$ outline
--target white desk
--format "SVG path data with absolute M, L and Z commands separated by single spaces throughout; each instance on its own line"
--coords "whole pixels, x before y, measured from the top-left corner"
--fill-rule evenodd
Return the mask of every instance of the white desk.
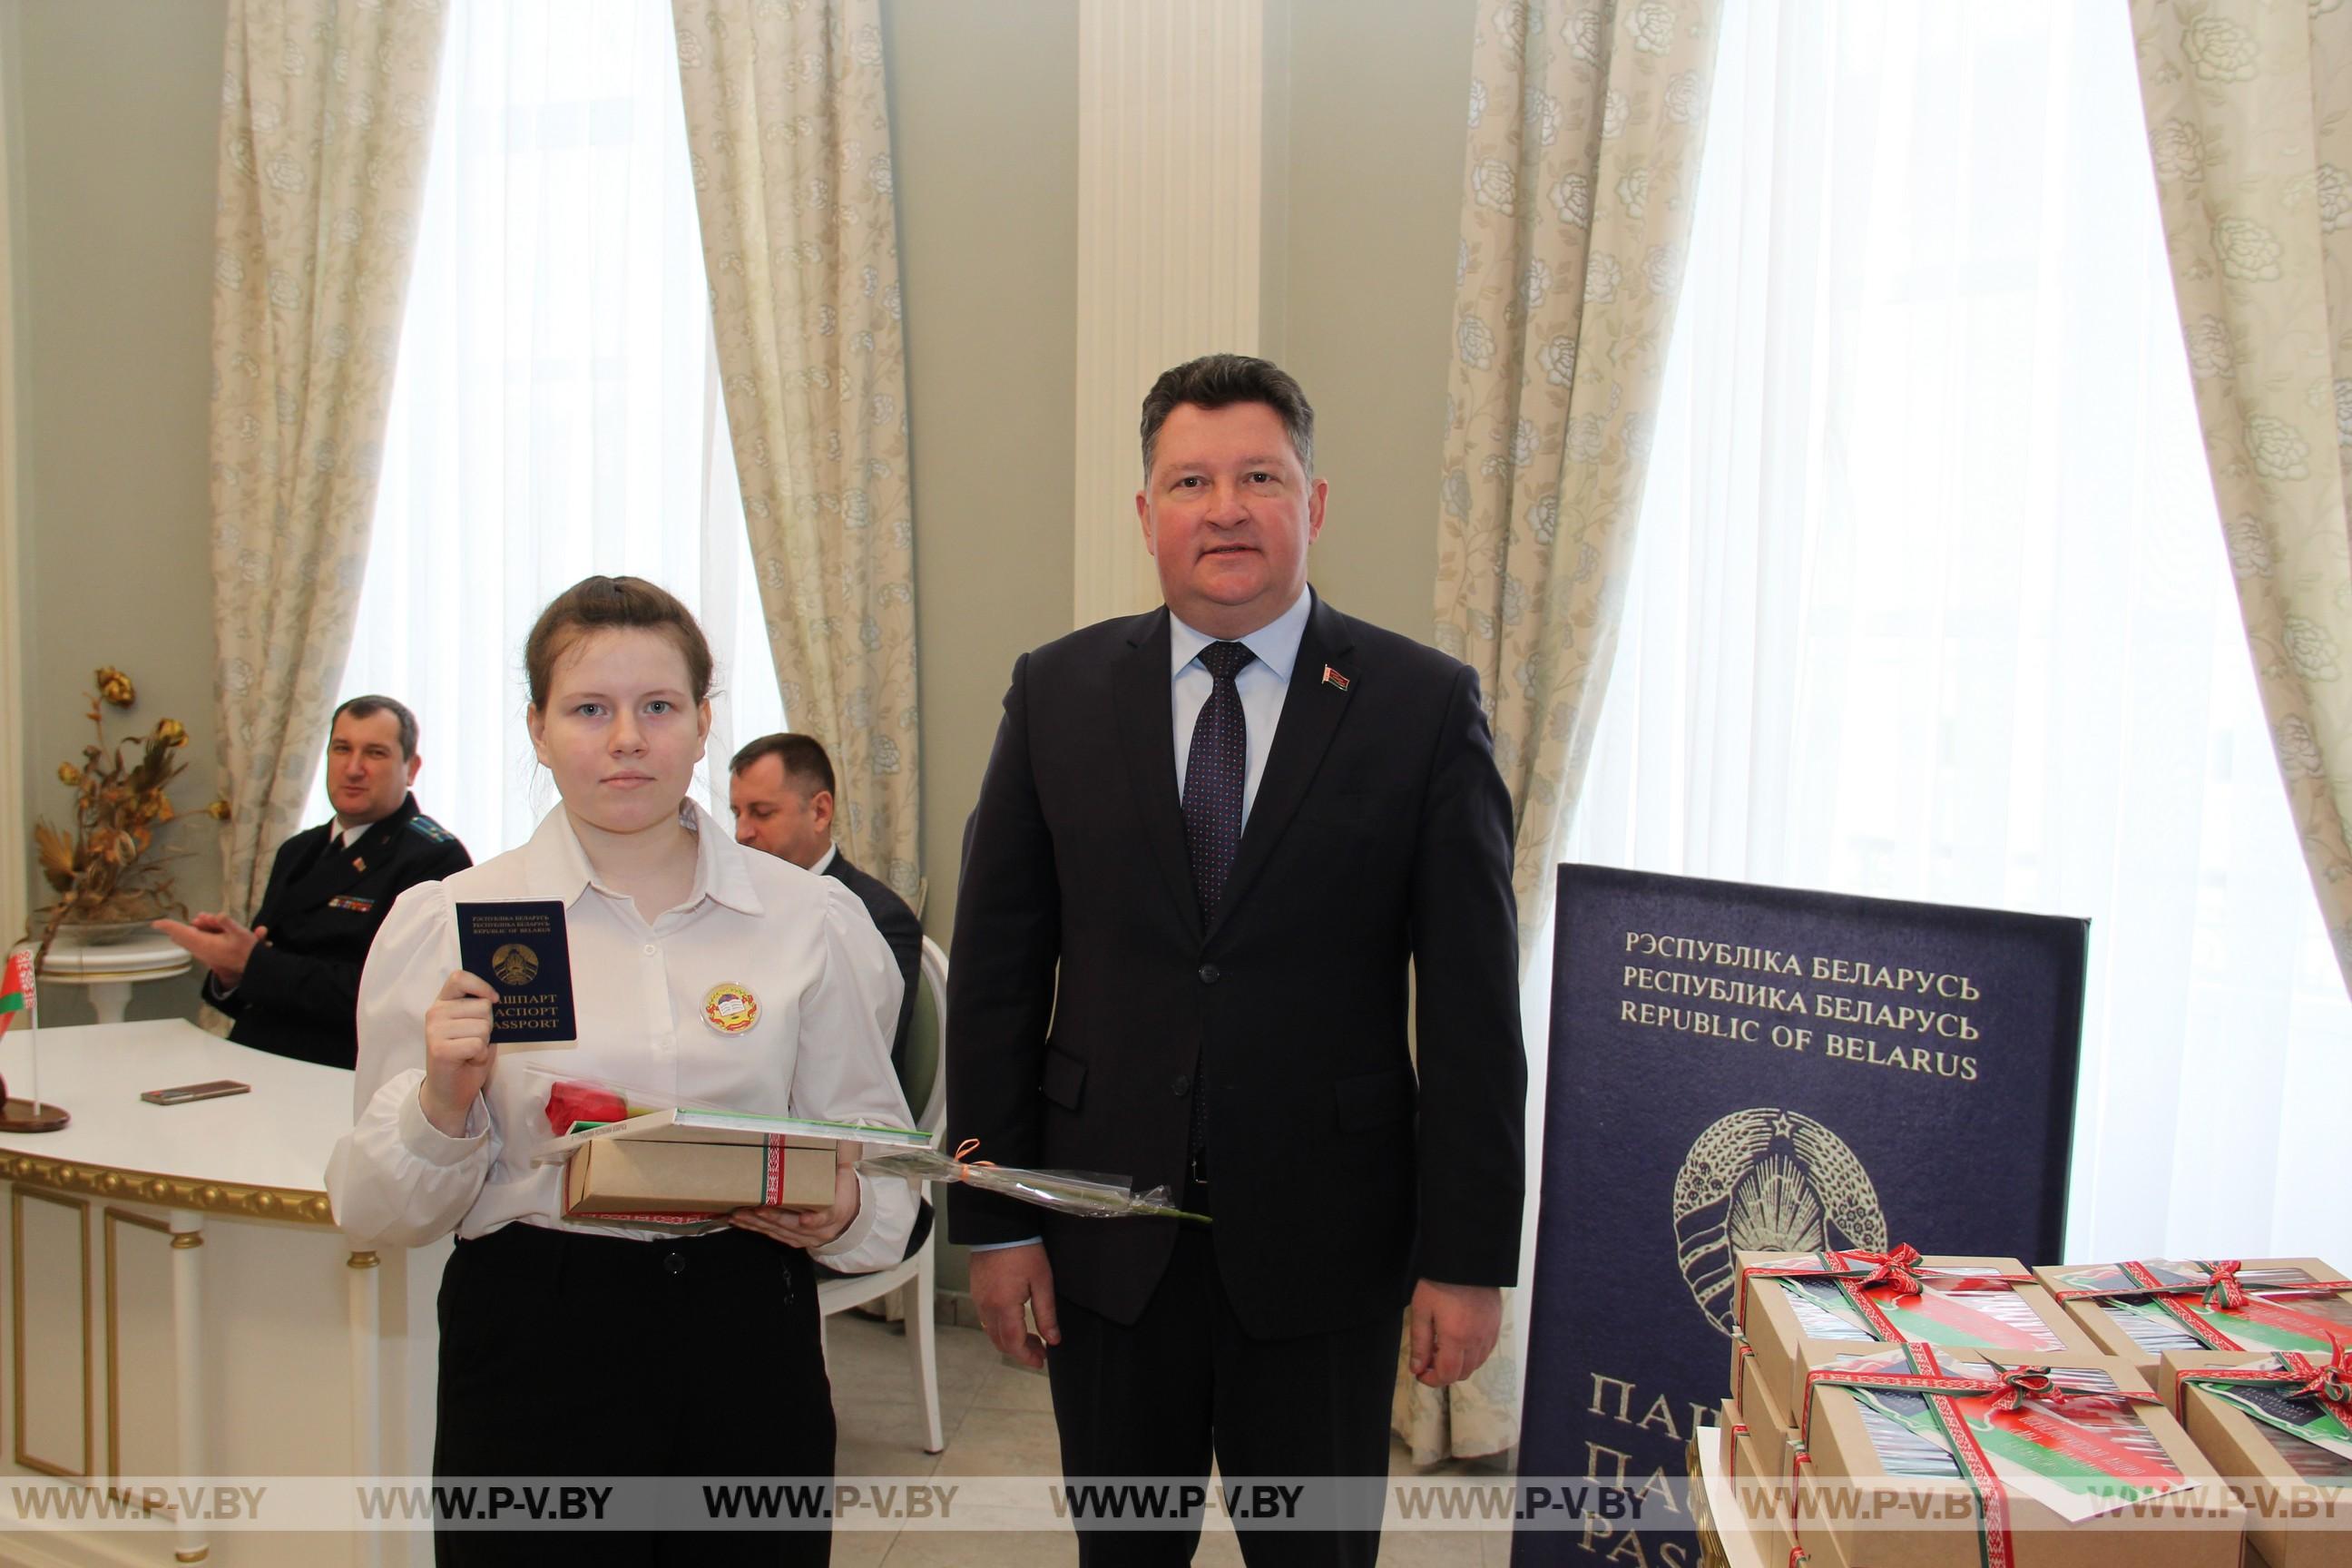
M 351 1119 L 352 1074 L 250 1050 L 173 1020 L 40 1031 L 42 1095 L 73 1113 L 70 1127 L 49 1134 L 0 1134 L 0 1179 L 7 1183 L 8 1458 L 24 1470 L 59 1476 L 415 1474 L 428 1471 L 436 1333 L 430 1301 L 448 1245 L 384 1255 L 351 1251 L 333 1225 L 322 1184 L 329 1152 Z M 184 1523 L 168 1554 L 156 1535 L 91 1538 L 92 1562 L 204 1562 L 210 1550 L 198 1527 Z M 316 1540 L 247 1533 L 236 1538 L 237 1562 L 318 1562 Z M 141 1102 L 141 1090 L 219 1079 L 249 1082 L 252 1093 L 169 1107 Z M 28 1030 L 18 1026 L 0 1043 L 0 1068 L 13 1084 L 30 1084 Z M 373 1560 L 387 1538 L 363 1535 L 350 1542 L 352 1560 Z

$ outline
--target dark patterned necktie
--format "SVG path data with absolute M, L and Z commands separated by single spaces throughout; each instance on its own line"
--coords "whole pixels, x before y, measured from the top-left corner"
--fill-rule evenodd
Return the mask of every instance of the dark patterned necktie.
M 1255 656 L 1244 644 L 1221 641 L 1206 646 L 1198 657 L 1213 677 L 1213 691 L 1197 717 L 1188 750 L 1183 802 L 1187 842 L 1203 932 L 1213 926 L 1235 855 L 1241 831 L 1247 759 L 1246 722 L 1234 678 Z M 1188 1139 L 1192 1176 L 1200 1183 L 1207 1180 L 1205 1147 L 1208 1118 L 1207 1060 L 1196 1063 Z
M 1241 831 L 1247 750 L 1245 720 L 1234 677 L 1255 657 L 1246 646 L 1236 642 L 1215 642 L 1203 648 L 1198 657 L 1213 677 L 1213 691 L 1199 714 L 1190 741 L 1182 805 L 1189 853 L 1203 931 L 1213 924 L 1234 860 Z

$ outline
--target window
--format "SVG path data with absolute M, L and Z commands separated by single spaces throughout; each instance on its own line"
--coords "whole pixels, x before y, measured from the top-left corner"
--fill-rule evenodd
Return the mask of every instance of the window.
M 553 595 L 590 573 L 635 574 L 664 584 L 698 613 L 719 663 L 703 798 L 725 819 L 725 763 L 735 745 L 785 723 L 754 578 L 719 385 L 669 5 L 663 0 L 459 0 L 452 6 L 435 133 L 365 581 L 341 697 L 378 690 L 409 703 L 421 719 L 419 802 L 483 858 L 523 841 L 555 796 L 527 741 L 521 646 L 533 617 Z M 316 784 L 306 820 L 322 820 L 331 809 Z
M 2348 1240 L 2326 1108 L 2352 1100 L 2352 1007 L 2327 947 L 2255 690 L 2205 463 L 2155 201 L 2127 13 L 2106 4 L 1937 7 L 1864 0 L 1791 7 L 1734 0 L 1728 8 L 1690 250 L 1618 658 L 1567 857 L 1654 870 L 2086 917 L 2093 921 L 2069 1256 L 2339 1252 Z

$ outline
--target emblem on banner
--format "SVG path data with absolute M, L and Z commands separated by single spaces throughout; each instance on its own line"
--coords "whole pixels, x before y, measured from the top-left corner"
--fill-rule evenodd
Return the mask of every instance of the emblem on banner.
M 1829 1248 L 1881 1251 L 1887 1247 L 1887 1230 L 1874 1186 L 1862 1163 L 1842 1139 L 1818 1121 L 1799 1112 L 1761 1106 L 1736 1112 L 1714 1122 L 1696 1138 L 1675 1179 L 1672 1199 L 1675 1250 L 1686 1285 L 1703 1313 L 1727 1336 L 1733 1331 L 1738 1278 L 1732 1255 L 1739 1249 L 1807 1253 Z

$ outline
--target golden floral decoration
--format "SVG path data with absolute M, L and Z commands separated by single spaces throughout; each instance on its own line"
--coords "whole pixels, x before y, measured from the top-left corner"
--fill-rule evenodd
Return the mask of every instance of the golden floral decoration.
M 136 686 L 125 672 L 109 665 L 94 672 L 95 693 L 87 710 L 97 742 L 83 747 L 81 763 L 63 762 L 57 770 L 59 782 L 75 791 L 70 827 L 39 820 L 34 834 L 40 872 L 58 900 L 37 913 L 43 958 L 62 927 L 142 921 L 168 914 L 184 915 L 164 867 L 183 852 L 158 847 L 157 830 L 176 818 L 166 791 L 186 764 L 178 754 L 188 740 L 187 729 L 174 718 L 163 718 L 148 731 L 109 743 L 105 728 L 106 708 L 129 709 L 136 700 Z

